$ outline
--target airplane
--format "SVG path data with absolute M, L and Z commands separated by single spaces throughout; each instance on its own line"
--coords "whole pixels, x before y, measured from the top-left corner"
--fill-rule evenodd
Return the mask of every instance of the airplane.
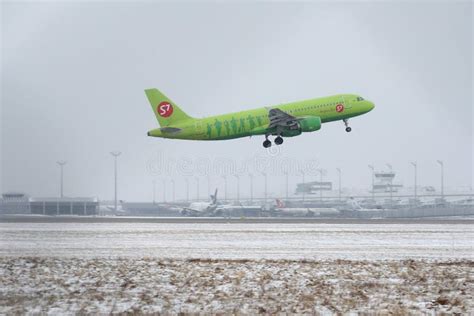
M 187 216 L 216 216 L 221 215 L 224 211 L 229 209 L 231 206 L 218 204 L 217 199 L 217 194 L 218 190 L 216 189 L 214 194 L 210 196 L 210 202 L 192 202 L 189 206 L 182 209 L 181 214 Z
M 123 207 L 123 200 L 119 200 L 116 211 L 114 205 L 104 204 L 100 204 L 99 206 L 99 210 L 100 214 L 104 215 L 108 215 L 123 216 L 127 214 L 127 212 Z
M 339 211 L 335 208 L 319 208 L 297 207 L 299 208 L 293 207 L 286 207 L 284 202 L 280 199 L 276 199 L 276 205 L 274 209 L 276 212 L 282 215 L 311 217 L 314 216 L 334 216 L 339 214 Z
M 347 201 L 345 206 L 341 207 L 340 210 L 347 211 L 355 212 L 366 211 L 378 211 L 387 210 L 383 206 L 375 205 L 374 204 L 366 206 L 362 205 L 356 200 L 351 196 Z
M 198 119 L 188 115 L 170 99 L 157 89 L 152 88 L 144 90 L 146 95 L 161 128 L 151 129 L 146 135 L 153 137 L 192 140 L 225 140 L 257 135 L 264 135 L 263 147 L 268 148 L 273 144 L 268 138 L 270 135 L 275 136 L 274 143 L 280 146 L 283 142 L 283 137 L 292 137 L 300 135 L 304 132 L 313 132 L 319 130 L 322 124 L 328 122 L 342 120 L 346 127 L 346 132 L 352 132 L 348 122 L 350 118 L 370 112 L 375 104 L 355 94 L 343 94 L 289 103 Z

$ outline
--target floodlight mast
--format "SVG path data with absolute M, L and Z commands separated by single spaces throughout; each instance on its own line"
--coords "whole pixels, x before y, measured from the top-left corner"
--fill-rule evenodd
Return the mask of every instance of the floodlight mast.
M 196 185 L 196 198 L 198 202 L 199 200 L 200 196 L 199 192 L 200 194 L 200 182 L 199 177 L 195 177 Z
M 374 201 L 374 178 L 375 170 L 373 165 L 368 165 L 368 167 L 372 172 L 372 187 L 371 191 L 372 195 L 372 201 Z
M 63 192 L 63 168 L 67 163 L 67 161 L 61 160 L 59 161 L 57 161 L 57 163 L 60 167 L 60 198 L 62 199 L 64 197 Z
M 114 157 L 114 179 L 115 177 L 114 184 L 114 209 L 116 213 L 117 211 L 117 172 L 118 174 L 117 167 L 117 159 L 121 154 L 121 152 L 119 151 L 114 151 L 109 153 Z
M 249 173 L 250 183 L 250 201 L 252 204 L 253 200 L 253 177 L 254 177 L 252 173 Z
M 153 187 L 153 205 L 157 204 L 156 203 L 156 180 L 154 180 L 152 181 Z
M 303 191 L 302 194 L 303 194 L 302 199 L 304 203 L 305 199 L 305 172 L 302 170 L 300 170 L 300 173 L 302 177 L 302 185 L 301 187 Z
M 437 160 L 437 161 L 441 168 L 441 198 L 444 199 L 444 162 L 440 160 Z
M 393 178 L 391 175 L 390 180 L 390 206 L 393 207 Z M 389 169 L 390 169 L 390 173 L 393 174 L 393 168 L 391 164 L 388 163 L 386 164 Z
M 316 170 L 319 172 L 320 176 L 320 182 L 319 189 L 320 201 L 322 204 L 322 199 L 323 183 L 323 174 L 325 170 L 321 168 Z
M 338 172 L 338 196 L 340 202 L 341 200 L 341 174 L 342 172 L 340 168 L 336 168 L 336 169 Z
M 189 179 L 187 178 L 185 178 L 186 188 L 186 202 L 189 202 Z
M 222 175 L 222 177 L 224 180 L 224 199 L 227 203 L 227 175 Z
M 240 204 L 240 176 L 237 174 L 234 175 L 234 176 L 237 180 L 237 200 Z
M 417 162 L 411 162 L 414 168 L 414 203 L 417 204 Z
M 286 199 L 288 202 L 289 196 L 289 172 L 286 170 L 287 171 L 283 171 L 284 175 L 285 175 L 286 191 Z
M 267 173 L 265 172 L 261 172 L 261 173 L 264 177 L 264 203 L 266 206 L 267 200 Z
M 172 201 L 175 202 L 175 180 L 173 179 L 171 179 L 172 187 Z

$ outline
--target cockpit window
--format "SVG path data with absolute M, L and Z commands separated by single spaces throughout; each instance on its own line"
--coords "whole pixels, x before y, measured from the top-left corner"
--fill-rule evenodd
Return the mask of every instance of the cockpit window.
M 365 100 L 361 97 L 357 97 L 357 99 L 355 100 L 359 101 L 363 101 Z

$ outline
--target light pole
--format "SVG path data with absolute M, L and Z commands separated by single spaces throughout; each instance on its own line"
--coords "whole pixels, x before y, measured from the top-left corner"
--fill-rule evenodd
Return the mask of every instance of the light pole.
M 371 190 L 372 196 L 372 201 L 374 201 L 374 176 L 375 170 L 373 165 L 368 165 L 368 168 L 372 170 L 372 186 Z
M 210 181 L 210 176 L 208 173 L 207 178 L 207 192 L 208 190 L 207 198 L 208 196 L 208 199 L 211 194 L 210 191 L 211 193 L 210 188 L 211 184 L 210 183 L 211 179 Z
M 320 202 L 322 202 L 322 198 L 323 184 L 323 169 L 319 169 L 317 170 L 320 174 L 320 183 L 319 188 L 320 198 Z
M 186 186 L 186 201 L 189 202 L 189 179 L 187 178 L 185 178 Z
M 114 209 L 116 213 L 117 211 L 117 159 L 121 154 L 121 152 L 119 151 L 114 151 L 109 153 L 114 157 L 114 174 L 115 178 L 114 191 Z
M 288 202 L 289 196 L 289 175 L 288 171 L 284 171 L 284 173 L 286 177 L 286 199 Z
M 152 181 L 153 187 L 153 205 L 157 204 L 156 203 L 156 180 L 154 180 Z
M 224 180 L 224 200 L 227 201 L 227 177 L 228 176 L 224 175 L 222 177 Z
M 302 185 L 301 187 L 303 191 L 303 203 L 305 200 L 305 190 L 306 192 L 305 183 L 305 175 L 304 171 L 300 171 L 300 172 L 302 176 Z
M 66 166 L 67 161 L 60 160 L 62 161 L 57 161 L 57 163 L 60 167 L 60 198 L 63 198 L 63 168 L 65 164 Z
M 387 166 L 390 170 L 391 175 L 390 178 L 390 205 L 392 208 L 393 204 L 393 179 L 392 174 L 393 176 L 393 170 L 392 165 L 387 163 L 386 166 L 387 164 Z
M 441 168 L 441 197 L 444 201 L 444 165 L 443 161 L 439 160 L 437 160 L 437 161 Z
M 163 178 L 162 183 L 163 189 L 162 187 L 163 195 L 163 202 L 166 202 L 166 180 L 164 179 Z
M 252 204 L 253 202 L 253 174 L 249 173 L 250 183 L 250 200 Z
M 261 173 L 264 177 L 264 203 L 266 206 L 267 200 L 267 173 L 265 172 L 261 172 Z
M 236 177 L 237 181 L 237 200 L 240 204 L 240 179 L 239 175 L 235 174 L 234 176 Z
M 199 201 L 199 197 L 200 185 L 199 178 L 197 177 L 195 177 L 197 187 L 196 190 L 197 190 L 196 193 L 196 197 L 197 201 Z
M 340 168 L 336 168 L 336 169 L 338 172 L 338 191 L 339 201 L 341 201 L 341 170 Z
M 411 162 L 414 168 L 414 203 L 417 204 L 417 162 Z
M 172 201 L 175 202 L 175 180 L 173 179 L 171 180 L 172 186 Z

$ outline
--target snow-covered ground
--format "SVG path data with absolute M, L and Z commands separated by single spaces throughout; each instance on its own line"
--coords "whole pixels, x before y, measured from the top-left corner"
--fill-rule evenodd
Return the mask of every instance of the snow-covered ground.
M 465 261 L 437 263 L 432 261 L 409 260 L 401 261 L 356 261 L 334 260 L 327 261 L 211 260 L 186 260 L 145 258 L 105 259 L 41 258 L 11 258 L 0 258 L 0 314 L 46 313 L 59 315 L 77 313 L 107 314 L 125 312 L 137 314 L 148 313 L 176 314 L 180 313 L 223 314 L 249 314 L 282 312 L 286 314 L 319 313 L 323 314 L 367 312 L 391 315 L 405 315 L 423 312 L 435 315 L 440 312 L 468 314 L 474 310 L 473 296 L 474 290 L 473 261 Z
M 435 315 L 439 312 L 470 314 L 474 311 L 474 224 L 241 224 L 81 223 L 0 223 L 0 314 L 48 313 L 55 314 L 90 313 L 94 314 L 115 312 L 176 314 L 180 312 L 210 314 L 301 313 L 333 314 L 367 312 L 392 313 L 400 315 L 423 312 Z
M 358 224 L 227 224 L 223 223 L 205 224 L 127 223 L 0 223 L 0 256 L 52 256 L 89 258 L 106 257 L 132 257 L 181 258 L 270 259 L 342 259 L 365 260 L 400 259 L 474 259 L 474 224 Z

